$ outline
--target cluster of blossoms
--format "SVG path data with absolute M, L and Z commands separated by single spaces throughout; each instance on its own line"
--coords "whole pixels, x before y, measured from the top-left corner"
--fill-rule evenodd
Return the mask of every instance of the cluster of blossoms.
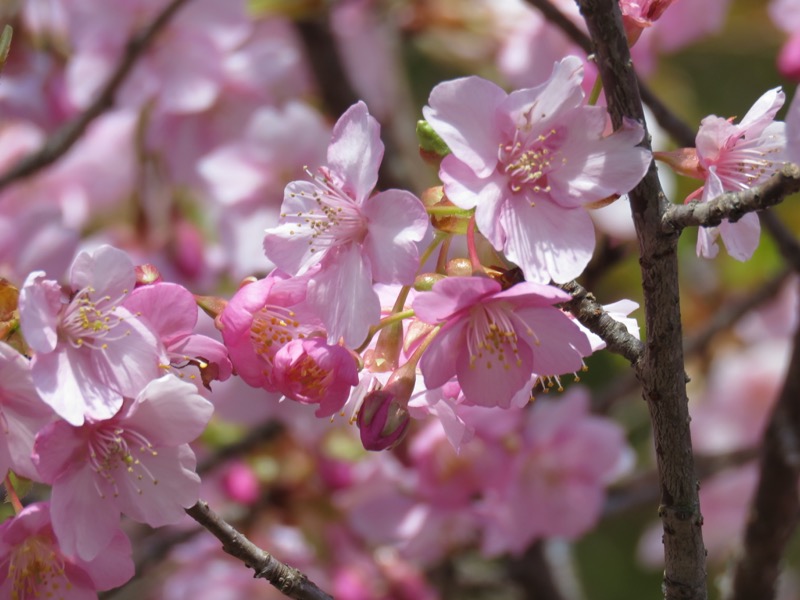
M 315 416 L 357 424 L 364 449 L 402 449 L 405 461 L 388 453 L 325 472 L 330 497 L 349 525 L 327 527 L 325 534 L 341 553 L 331 584 L 341 598 L 378 596 L 364 581 L 377 576 L 407 585 L 406 597 L 433 598 L 418 572 L 461 544 L 476 543 L 485 555 L 520 554 L 535 540 L 547 537 L 577 538 L 597 521 L 606 488 L 632 460 L 620 426 L 590 413 L 586 393 L 576 387 L 556 399 L 530 401 L 585 368 L 585 359 L 605 344 L 559 306 L 572 298 L 558 286 L 583 274 L 596 248 L 591 209 L 630 192 L 650 168 L 654 155 L 643 147 L 644 124 L 628 121 L 612 132 L 607 110 L 586 100 L 585 60 L 573 55 L 537 64 L 535 81 L 511 93 L 478 76 L 435 85 L 423 114 L 441 184 L 422 195 L 396 189 L 377 191 L 384 150 L 380 126 L 363 101 L 352 105 L 331 128 L 316 110 L 299 98 L 311 88 L 292 34 L 283 21 L 248 22 L 243 4 L 201 0 L 175 22 L 120 93 L 120 109 L 97 122 L 73 153 L 30 185 L 10 187 L 0 201 L 0 298 L 13 297 L 9 318 L 0 313 L 0 469 L 12 498 L 18 477 L 39 483 L 36 499 L 0 526 L 0 591 L 9 598 L 71 593 L 80 598 L 121 585 L 133 575 L 130 543 L 120 524 L 121 515 L 154 528 L 177 523 L 201 495 L 193 443 L 213 418 L 210 389 L 237 378 L 258 392 L 261 403 L 314 405 Z M 800 103 L 792 108 L 787 125 L 774 121 L 785 95 L 776 88 L 763 96 L 738 124 L 714 115 L 703 120 L 694 149 L 655 153 L 656 158 L 705 183 L 686 200 L 707 200 L 762 183 L 800 150 Z M 87 1 L 43 16 L 32 1 L 22 16 L 34 34 L 72 48 L 57 104 L 69 115 L 88 105 L 121 49 L 120 31 L 134 31 L 154 13 L 157 2 L 124 2 L 124 11 Z M 153 201 L 141 203 L 137 217 L 149 230 L 145 241 L 118 232 L 78 253 L 78 233 L 140 180 Z M 17 121 L 0 130 L 0 167 L 9 164 L 45 139 L 47 107 L 28 105 L 10 94 Z M 752 215 L 699 232 L 697 255 L 714 258 L 718 235 L 734 259 L 747 260 L 759 245 L 758 219 Z M 166 187 L 164 171 L 176 186 L 201 188 L 217 201 L 199 210 L 211 218 L 225 252 L 208 251 L 189 209 L 162 199 L 179 193 Z M 642 39 L 671 2 L 620 2 L 630 43 Z M 221 272 L 244 281 L 229 299 L 195 295 L 174 279 L 209 288 Z M 244 468 L 228 472 L 223 484 L 240 503 L 256 502 Z M 101 147 L 121 147 L 120 166 L 145 155 L 140 172 L 116 165 L 105 171 Z M 637 305 L 625 301 L 606 310 L 638 337 L 636 323 L 626 317 Z M 377 566 L 359 563 L 366 547 L 394 547 Z M 387 114 L 387 89 L 365 93 L 375 114 Z M 369 38 L 367 18 L 349 46 L 351 59 Z M 336 14 L 340 38 L 356 16 L 351 6 Z M 12 64 L 9 76 L 17 94 L 29 81 Z M 171 257 L 154 268 L 150 249 L 159 246 Z M 531 65 L 516 65 L 519 78 L 531 79 Z M 276 528 L 263 536 L 270 542 L 287 538 Z M 242 133 L 234 142 L 219 133 L 228 127 Z M 450 244 L 463 234 L 466 257 Z M 203 65 L 199 70 L 182 70 L 185 61 Z M 263 256 L 243 244 L 256 239 Z M 198 305 L 215 319 L 203 323 Z M 264 197 L 284 198 L 264 207 Z M 21 62 L 34 61 L 27 48 Z

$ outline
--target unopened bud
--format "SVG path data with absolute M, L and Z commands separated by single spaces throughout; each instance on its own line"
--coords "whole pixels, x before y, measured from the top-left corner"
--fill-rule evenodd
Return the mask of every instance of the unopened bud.
M 403 438 L 408 428 L 410 417 L 405 404 L 399 400 L 396 394 L 385 388 L 370 392 L 364 400 L 357 417 L 357 422 L 360 432 L 361 441 L 365 449 L 373 451 L 378 451 L 390 449 L 397 445 Z
M 435 283 L 444 278 L 443 275 L 436 273 L 424 273 L 416 276 L 413 287 L 417 291 L 430 291 Z
M 464 277 L 472 276 L 473 272 L 473 267 L 471 262 L 468 258 L 462 257 L 450 259 L 445 267 L 445 271 L 448 276 L 466 276 Z

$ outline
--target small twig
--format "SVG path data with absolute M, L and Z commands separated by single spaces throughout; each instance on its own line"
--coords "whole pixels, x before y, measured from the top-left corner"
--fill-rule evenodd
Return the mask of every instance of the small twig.
M 677 232 L 689 226 L 718 226 L 724 218 L 731 222 L 735 222 L 748 213 L 766 209 L 779 203 L 786 197 L 800 190 L 800 167 L 793 164 L 787 164 L 764 183 L 746 190 L 735 192 L 728 192 L 707 202 L 694 201 L 684 205 L 671 205 L 662 218 L 662 228 L 665 233 Z
M 764 436 L 759 467 L 759 480 L 751 506 L 745 532 L 743 554 L 735 567 L 732 600 L 750 600 L 756 598 L 774 598 L 777 580 L 780 572 L 780 564 L 789 541 L 796 528 L 800 511 L 800 498 L 798 494 L 798 481 L 800 475 L 800 363 L 800 327 L 794 336 L 794 348 L 783 387 L 771 414 Z
M 145 27 L 136 34 L 128 41 L 118 64 L 91 104 L 79 115 L 59 128 L 45 143 L 40 149 L 23 158 L 0 177 L 0 191 L 12 183 L 29 176 L 50 165 L 63 156 L 84 133 L 89 125 L 98 117 L 114 105 L 116 94 L 132 70 L 137 60 L 151 44 L 156 36 L 167 24 L 176 12 L 185 4 L 188 0 L 173 0 Z
M 629 333 L 623 324 L 612 318 L 596 300 L 597 299 L 577 282 L 573 281 L 557 287 L 572 295 L 573 299 L 563 303 L 562 307 L 571 313 L 582 324 L 606 342 L 608 350 L 624 357 L 633 365 L 637 364 L 643 353 L 643 345 L 641 341 Z
M 254 544 L 210 509 L 207 503 L 201 500 L 191 507 L 186 509 L 186 513 L 221 541 L 223 550 L 230 555 L 240 560 L 249 568 L 254 570 L 254 577 L 266 579 L 286 596 L 295 600 L 333 600 L 333 597 L 320 589 L 301 572 L 277 560 L 270 554 Z
M 675 141 L 679 145 L 685 147 L 693 147 L 695 143 L 695 132 L 669 109 L 647 86 L 642 80 L 638 78 L 638 84 L 642 100 L 650 109 L 657 122 Z M 527 2 L 536 8 L 551 22 L 560 29 L 588 55 L 592 55 L 594 48 L 591 39 L 556 7 L 548 0 L 527 0 Z

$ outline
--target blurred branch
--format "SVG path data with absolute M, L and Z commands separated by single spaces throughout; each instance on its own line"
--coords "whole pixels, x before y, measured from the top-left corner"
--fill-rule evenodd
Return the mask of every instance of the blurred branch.
M 186 513 L 220 540 L 224 551 L 243 562 L 247 567 L 255 571 L 254 577 L 267 579 L 271 584 L 288 597 L 297 600 L 333 600 L 333 597 L 320 589 L 301 572 L 280 562 L 267 552 L 259 548 L 209 508 L 208 504 L 201 500 L 191 507 L 186 509 Z
M 93 102 L 80 114 L 54 132 L 40 149 L 23 158 L 0 177 L 0 191 L 12 183 L 32 175 L 53 163 L 66 153 L 83 134 L 94 120 L 114 105 L 116 94 L 129 75 L 139 58 L 152 43 L 155 38 L 187 0 L 172 0 L 155 18 L 128 41 L 117 65 Z
M 780 220 L 776 214 L 770 211 L 766 211 L 759 214 L 761 223 L 770 233 L 775 241 L 782 256 L 795 272 L 800 272 L 800 243 L 794 233 Z
M 662 228 L 666 233 L 679 232 L 685 227 L 694 226 L 718 226 L 724 218 L 734 223 L 748 213 L 766 209 L 779 203 L 787 196 L 800 191 L 800 167 L 793 164 L 787 164 L 764 183 L 749 189 L 735 192 L 728 192 L 706 202 L 693 201 L 684 205 L 671 205 L 662 218 Z
M 245 437 L 235 443 L 219 448 L 210 456 L 198 465 L 197 472 L 199 475 L 203 475 L 232 458 L 238 457 L 263 443 L 271 440 L 279 436 L 284 432 L 285 428 L 282 424 L 276 421 L 271 420 L 249 431 Z
M 675 141 L 679 145 L 685 147 L 693 147 L 695 143 L 695 132 L 669 109 L 647 86 L 637 75 L 638 84 L 641 98 L 651 111 L 657 122 Z M 594 46 L 589 36 L 588 36 L 548 0 L 527 0 L 528 3 L 536 8 L 551 22 L 559 28 L 590 57 L 594 51 Z
M 664 232 L 661 225 L 663 215 L 669 206 L 660 185 L 655 165 L 651 164 L 649 171 L 629 195 L 639 245 L 647 338 L 642 357 L 634 366 L 648 406 L 653 432 L 660 490 L 659 515 L 662 519 L 665 560 L 663 590 L 666 600 L 703 600 L 707 599 L 706 553 L 702 537 L 702 516 L 700 511 L 690 431 L 681 321 L 677 252 L 678 234 Z M 597 63 L 613 125 L 617 129 L 626 118 L 644 123 L 643 107 L 617 0 L 578 0 L 595 48 Z M 649 138 L 641 144 L 649 150 Z
M 308 61 L 318 85 L 318 91 L 325 106 L 337 118 L 360 99 L 341 57 L 339 49 L 330 28 L 330 21 L 326 10 L 319 13 L 297 21 L 296 27 L 305 48 Z M 380 166 L 378 186 L 382 189 L 394 188 L 407 189 L 414 187 L 411 181 L 405 181 L 406 177 L 398 177 L 390 167 L 391 158 L 401 153 L 400 149 L 405 145 L 398 139 L 397 124 L 381 122 L 386 148 L 385 157 Z M 407 123 L 399 124 L 406 127 L 413 133 L 415 120 L 409 119 Z
M 800 498 L 798 494 L 798 481 L 800 477 L 800 373 L 800 327 L 794 334 L 794 347 L 785 382 L 770 417 L 764 436 L 759 464 L 760 475 L 745 530 L 743 554 L 735 567 L 732 600 L 750 600 L 756 598 L 774 598 L 781 561 L 789 541 L 796 528 L 800 511 Z
M 634 365 L 641 359 L 643 352 L 643 345 L 641 341 L 629 333 L 623 324 L 612 318 L 596 300 L 597 299 L 577 282 L 573 281 L 559 286 L 563 290 L 572 295 L 573 299 L 562 304 L 563 308 L 567 310 L 582 324 L 606 342 L 608 350 L 621 355 Z
M 539 600 L 563 600 L 564 596 L 559 589 L 553 575 L 551 566 L 548 561 L 545 552 L 545 541 L 539 540 L 530 545 L 522 556 L 509 558 L 507 564 L 509 577 L 519 585 L 527 597 Z

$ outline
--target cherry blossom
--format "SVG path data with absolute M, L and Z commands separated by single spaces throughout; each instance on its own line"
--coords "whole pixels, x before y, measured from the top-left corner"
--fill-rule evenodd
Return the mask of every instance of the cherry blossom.
M 149 381 L 159 376 L 161 349 L 154 334 L 121 304 L 134 288 L 135 276 L 133 264 L 125 253 L 110 246 L 101 246 L 92 253 L 82 252 L 73 262 L 70 272 L 70 296 L 65 296 L 57 282 L 47 279 L 43 271 L 35 271 L 29 275 L 20 293 L 20 325 L 27 342 L 35 352 L 32 362 L 33 381 L 39 394 L 63 419 L 76 426 L 83 424 L 85 418 L 108 419 L 121 408 L 123 396 L 135 397 Z
M 453 151 L 442 160 L 440 174 L 446 195 L 456 205 L 465 209 L 475 208 L 478 228 L 497 250 L 501 250 L 524 271 L 526 280 L 540 283 L 569 281 L 581 273 L 591 257 L 594 246 L 594 232 L 590 217 L 583 208 L 586 204 L 629 191 L 643 176 L 651 162 L 650 153 L 637 146 L 644 134 L 641 125 L 629 123 L 610 136 L 602 137 L 608 121 L 605 108 L 585 106 L 582 88 L 583 66 L 578 57 L 568 57 L 556 64 L 549 80 L 540 86 L 507 94 L 495 84 L 475 76 L 441 83 L 432 90 L 428 106 L 423 109 L 424 117 Z
M 784 102 L 785 94 L 778 88 L 774 88 L 761 96 L 737 125 L 730 120 L 712 115 L 703 119 L 696 138 L 696 150 L 659 153 L 659 157 L 684 174 L 705 180 L 704 186 L 690 195 L 685 201 L 696 199 L 706 202 L 728 191 L 745 190 L 764 182 L 787 161 L 785 123 L 773 120 Z M 758 246 L 760 235 L 760 224 L 756 213 L 748 213 L 736 222 L 725 220 L 717 227 L 701 228 L 698 233 L 697 255 L 712 259 L 718 254 L 717 238 L 721 237 L 729 254 L 739 261 L 747 261 Z
M 14 517 L 0 524 L 0 596 L 13 599 L 42 598 L 57 598 L 65 600 L 90 600 L 97 597 L 96 592 L 118 587 L 128 581 L 134 574 L 130 540 L 117 528 L 94 558 L 86 560 L 64 551 L 54 536 L 48 503 L 36 503 L 28 506 Z M 84 531 L 88 535 L 94 534 L 91 528 Z
M 34 459 L 43 481 L 52 484 L 51 505 L 54 530 L 62 548 L 87 560 L 95 558 L 114 536 L 121 512 L 133 519 L 156 527 L 180 521 L 185 509 L 198 500 L 200 479 L 195 472 L 195 456 L 188 444 L 203 432 L 213 411 L 212 405 L 198 394 L 195 386 L 168 374 L 153 381 L 133 400 L 127 400 L 118 413 L 108 420 L 86 424 L 77 429 L 61 421 L 52 424 L 39 433 L 36 440 Z
M 328 166 L 321 168 L 311 181 L 295 181 L 286 186 L 280 225 L 267 230 L 264 240 L 265 253 L 277 266 L 292 275 L 301 275 L 317 264 L 321 268 L 309 283 L 307 301 L 320 315 L 327 328 L 329 341 L 334 344 L 342 337 L 347 345 L 356 346 L 365 339 L 369 326 L 376 324 L 380 316 L 380 303 L 372 282 L 411 284 L 418 268 L 417 242 L 421 241 L 428 228 L 429 221 L 422 203 L 409 191 L 389 190 L 372 195 L 384 149 L 379 137 L 379 126 L 362 101 L 347 109 L 335 126 L 328 150 Z
M 420 365 L 427 388 L 437 388 L 456 375 L 467 402 L 484 406 L 510 407 L 517 393 L 531 384 L 531 376 L 545 377 L 579 371 L 583 365 L 583 357 L 592 353 L 589 340 L 573 321 L 552 305 L 570 299 L 569 295 L 555 288 L 531 282 L 525 282 L 504 290 L 494 280 L 472 277 L 450 277 L 436 283 L 431 292 L 419 293 L 413 304 L 417 317 L 425 322 L 444 325 L 423 356 Z

